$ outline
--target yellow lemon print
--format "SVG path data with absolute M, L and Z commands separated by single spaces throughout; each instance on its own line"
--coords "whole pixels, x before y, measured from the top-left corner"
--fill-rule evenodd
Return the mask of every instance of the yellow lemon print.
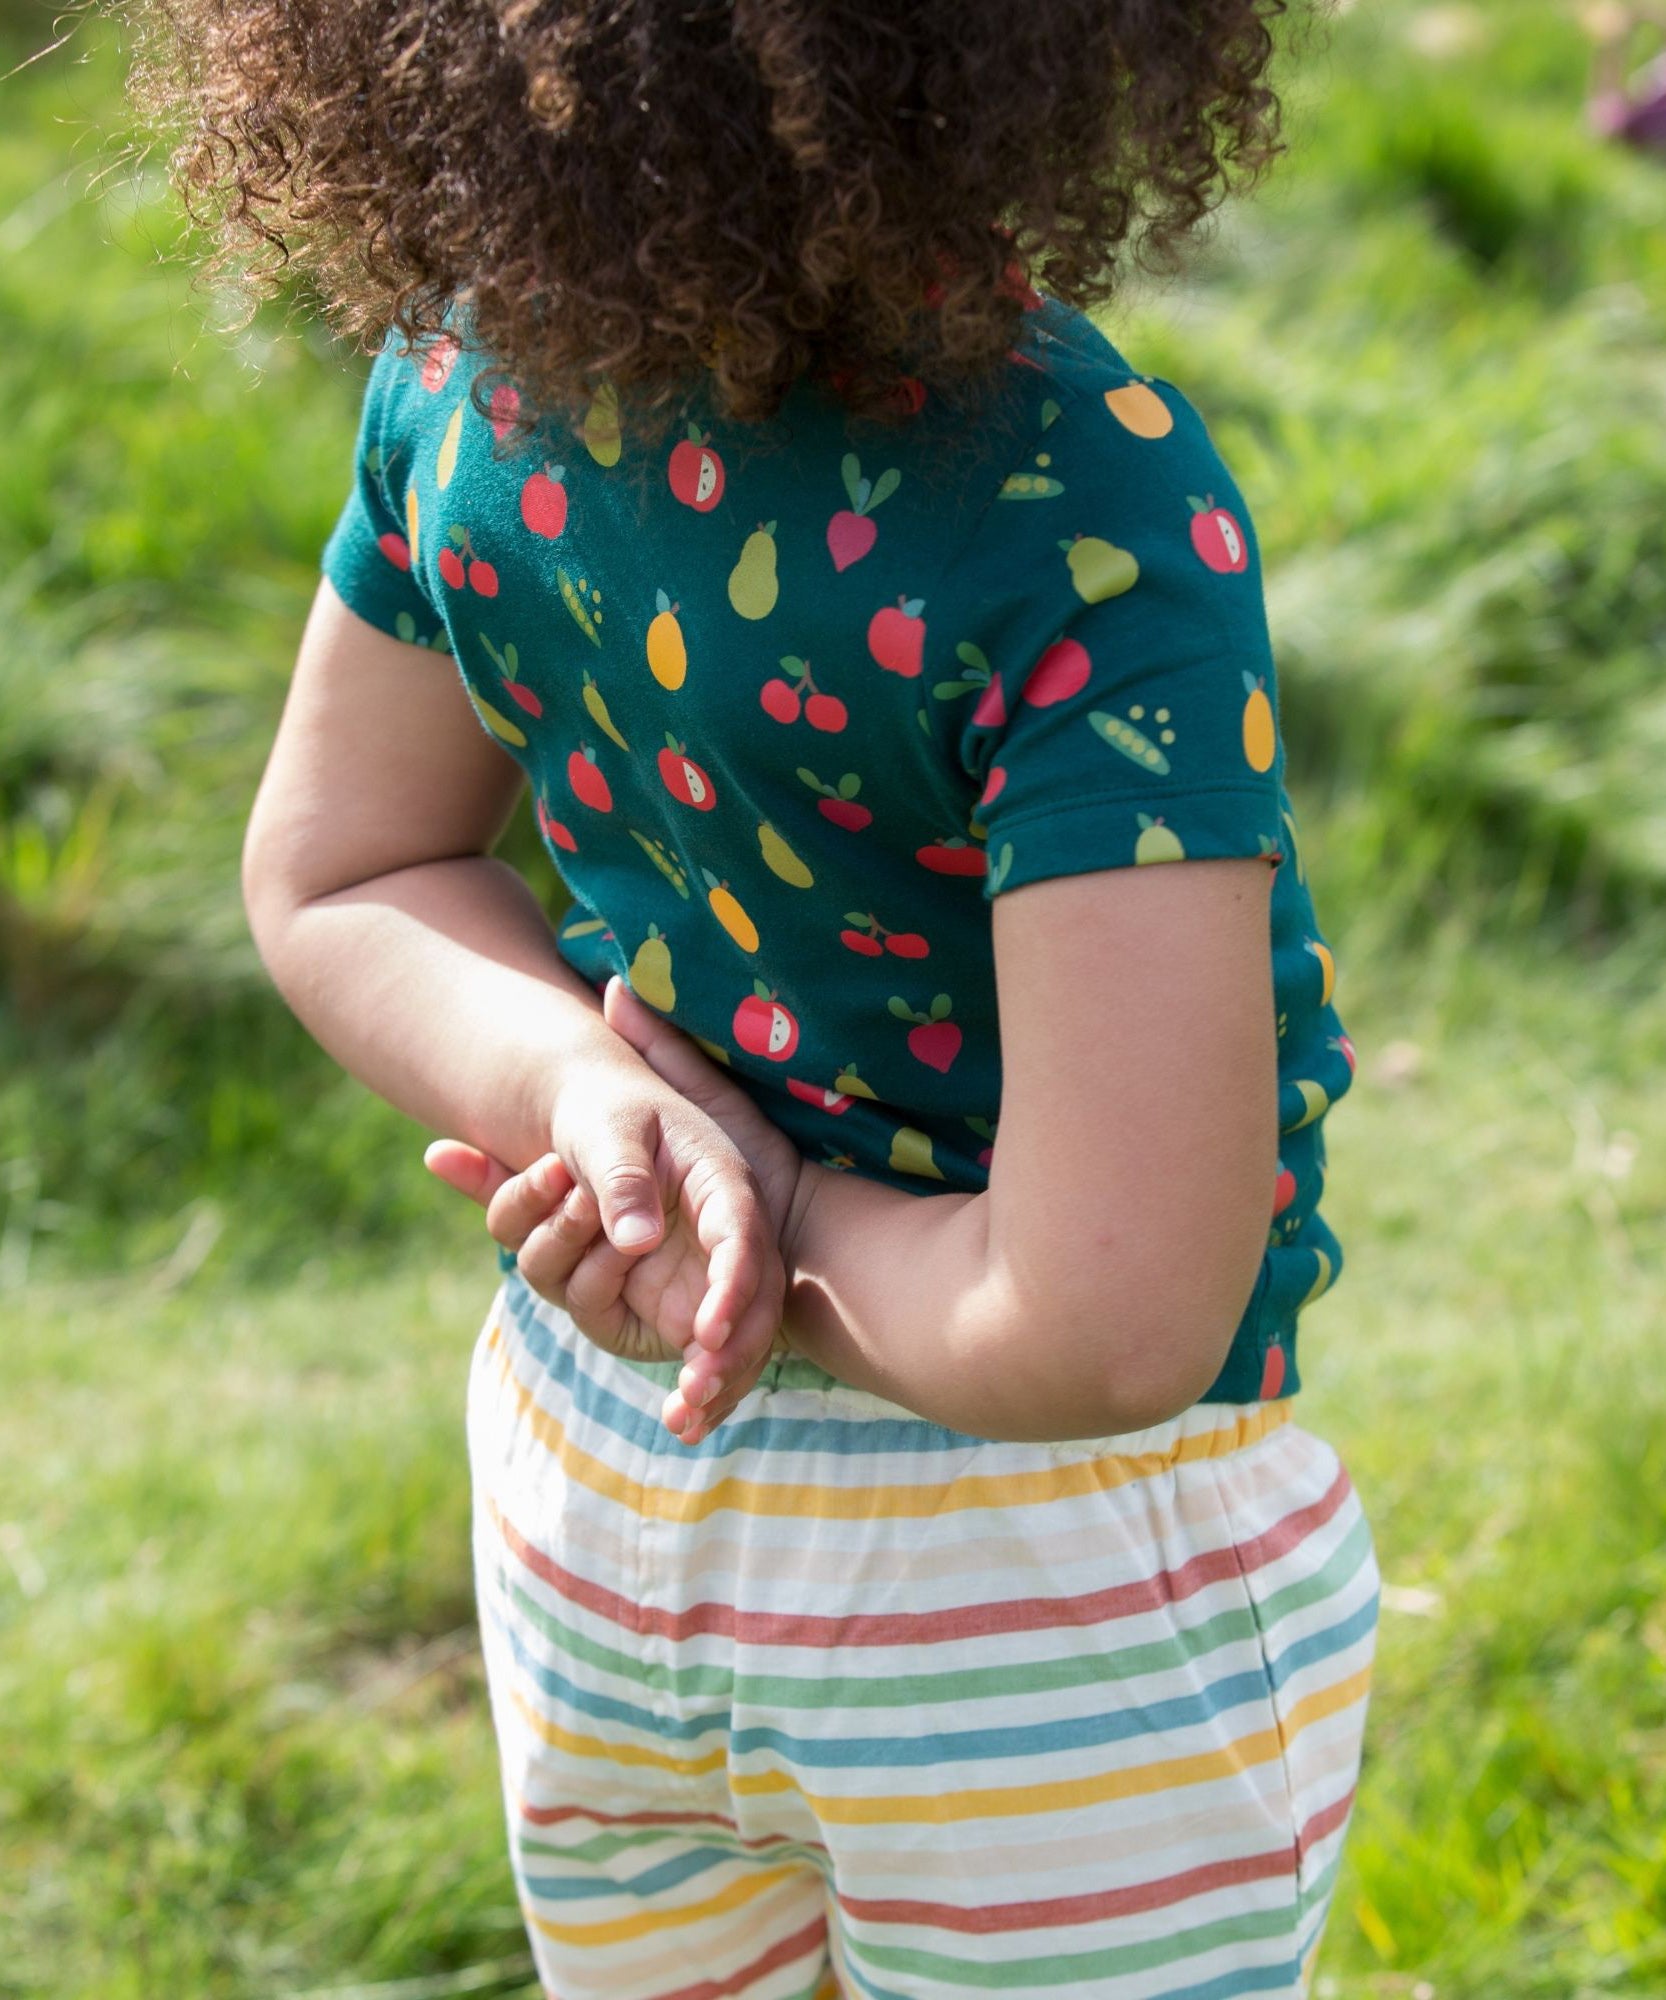
M 453 412 L 442 439 L 436 463 L 436 485 L 443 492 L 449 485 L 456 470 L 465 404 L 459 403 Z
M 678 607 L 670 601 L 666 592 L 660 589 L 656 594 L 656 615 L 649 625 L 646 637 L 647 663 L 657 683 L 671 691 L 679 689 L 685 681 L 687 664 L 686 644 L 676 613 Z
M 1105 393 L 1105 402 L 1112 415 L 1132 434 L 1145 440 L 1156 440 L 1168 436 L 1174 428 L 1173 414 L 1161 397 L 1145 383 L 1132 383 Z
M 1265 690 L 1264 682 L 1245 672 L 1243 677 L 1247 695 L 1242 727 L 1244 755 L 1252 770 L 1262 774 L 1272 768 L 1276 754 L 1276 737 L 1272 707 Z

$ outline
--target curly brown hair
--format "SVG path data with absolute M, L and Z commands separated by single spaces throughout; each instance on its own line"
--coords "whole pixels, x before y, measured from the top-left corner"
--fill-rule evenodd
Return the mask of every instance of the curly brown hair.
M 456 300 L 497 367 L 474 382 L 482 410 L 494 381 L 513 379 L 530 410 L 576 412 L 605 379 L 641 420 L 669 412 L 702 379 L 731 418 L 768 418 L 800 375 L 819 375 L 865 416 L 906 410 L 928 382 L 953 394 L 991 380 L 1014 341 L 1029 285 L 1086 308 L 1109 298 L 1129 257 L 1161 265 L 1228 190 L 1256 177 L 1279 149 L 1278 103 L 1267 79 L 1280 0 L 569 0 L 127 0 L 139 38 L 131 88 L 142 112 L 178 137 L 171 166 L 189 213 L 217 239 L 208 270 L 238 275 L 252 302 L 304 271 L 339 329 L 370 349 L 393 327 L 412 344 L 437 334 Z

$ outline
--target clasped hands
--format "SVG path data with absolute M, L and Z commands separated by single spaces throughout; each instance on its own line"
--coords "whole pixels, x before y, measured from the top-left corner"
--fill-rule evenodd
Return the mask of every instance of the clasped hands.
M 633 1054 L 582 1067 L 563 1082 L 552 1111 L 550 1151 L 519 1174 L 460 1140 L 439 1139 L 424 1159 L 436 1176 L 485 1207 L 490 1236 L 513 1253 L 530 1288 L 565 1309 L 580 1332 L 606 1351 L 637 1361 L 684 1361 L 661 1418 L 682 1443 L 696 1444 L 730 1415 L 760 1375 L 780 1332 L 787 1282 L 787 1253 L 809 1197 L 810 1178 L 795 1146 L 691 1040 L 644 1005 L 615 974 L 603 994 L 603 1019 Z

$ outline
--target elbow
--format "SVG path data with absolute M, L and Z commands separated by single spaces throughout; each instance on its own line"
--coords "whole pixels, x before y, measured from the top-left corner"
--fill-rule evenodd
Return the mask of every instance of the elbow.
M 1249 1227 L 1235 1226 L 1196 1238 L 1211 1245 L 1209 1255 L 1168 1253 L 1123 1260 L 1117 1270 L 1092 1273 L 1090 1286 L 1071 1285 L 1073 1296 L 1056 1302 L 1057 1323 L 1068 1331 L 1064 1347 L 1077 1358 L 1076 1436 L 1112 1436 L 1165 1424 L 1199 1402 L 1219 1376 L 1257 1284 L 1266 1246 L 1265 1224 L 1252 1216 Z

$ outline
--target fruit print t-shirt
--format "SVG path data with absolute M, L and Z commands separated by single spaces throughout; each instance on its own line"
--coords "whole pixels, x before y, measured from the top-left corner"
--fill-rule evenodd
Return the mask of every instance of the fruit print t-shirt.
M 1223 1369 L 1203 1400 L 1240 1402 L 1297 1391 L 1296 1318 L 1340 1270 L 1338 1243 L 1320 1215 L 1324 1112 L 1350 1085 L 1353 1053 L 1331 1004 L 1334 964 L 1315 923 L 1288 797 L 1256 541 L 1244 503 L 1194 410 L 1168 383 L 1140 378 L 1085 316 L 1049 300 L 1032 309 L 998 388 L 972 418 L 925 391 L 901 428 L 852 420 L 829 391 L 802 381 L 769 425 L 739 426 L 696 404 L 657 444 L 634 444 L 605 385 L 582 420 L 515 440 L 507 383 L 484 418 L 467 397 L 478 354 L 452 333 L 405 357 L 390 336 L 366 387 L 353 487 L 322 563 L 351 610 L 412 644 L 412 672 L 460 670 L 479 720 L 528 773 L 546 846 L 574 899 L 558 930 L 561 953 L 598 989 L 613 971 L 721 1061 L 810 1158 L 918 1193 L 984 1188 L 1002 1100 L 990 899 L 1050 876 L 1215 857 L 1263 857 L 1275 871 L 1270 918 L 1280 1062 L 1280 1156 L 1261 1273 Z

